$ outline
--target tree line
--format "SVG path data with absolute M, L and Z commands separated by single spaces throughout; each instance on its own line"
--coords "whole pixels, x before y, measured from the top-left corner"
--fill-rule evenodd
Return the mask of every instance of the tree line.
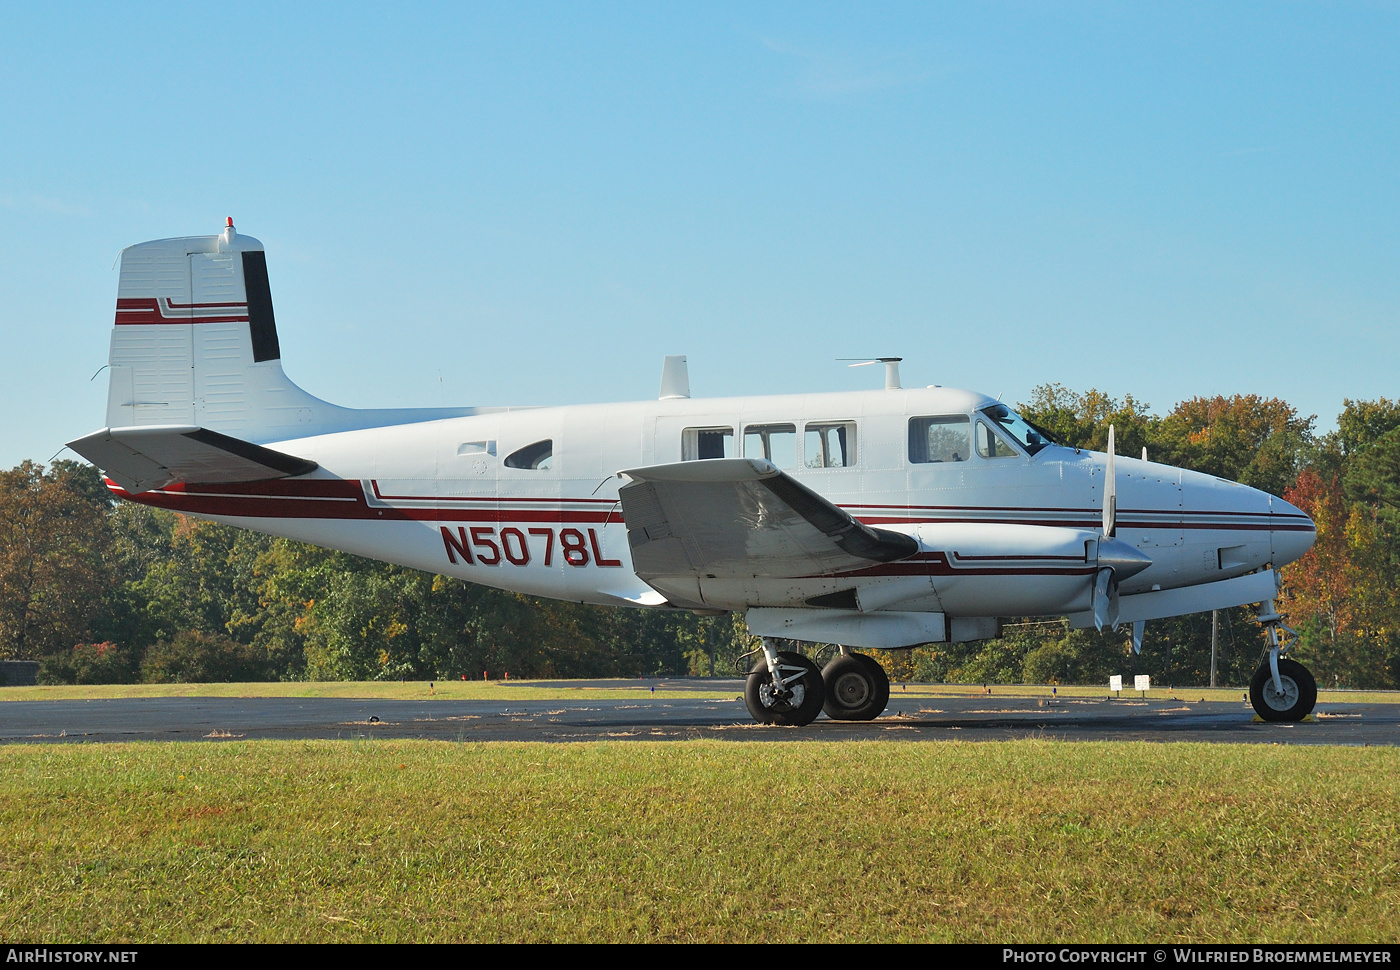
M 738 616 L 700 617 L 687 612 L 592 607 L 526 597 L 112 499 L 95 468 L 60 460 L 46 468 L 28 461 L 0 475 L 0 658 L 40 660 L 40 680 L 52 683 L 345 679 L 414 679 L 732 674 L 756 645 Z M 1313 517 L 1319 532 L 1314 550 L 1286 570 L 1281 606 L 1302 636 L 1295 656 L 1312 668 L 1321 686 L 1400 687 L 1400 596 L 1395 581 L 1400 554 L 1400 401 L 1346 401 L 1335 432 L 1322 436 L 1286 402 L 1249 395 L 1190 399 L 1161 417 L 1130 395 L 1120 400 L 1095 390 L 1076 392 L 1055 384 L 1039 387 L 1019 411 L 1070 446 L 1102 450 L 1113 423 L 1119 452 L 1213 474 L 1280 495 Z M 1141 656 L 1132 655 L 1125 632 L 1068 631 L 1062 621 L 1009 621 L 998 639 L 876 653 L 895 678 L 968 683 L 1103 683 L 1110 674 L 1150 673 L 1156 683 L 1203 685 L 1209 678 L 1212 616 L 1206 614 L 1149 622 Z M 1220 611 L 1219 683 L 1244 684 L 1262 656 L 1263 639 L 1249 607 Z

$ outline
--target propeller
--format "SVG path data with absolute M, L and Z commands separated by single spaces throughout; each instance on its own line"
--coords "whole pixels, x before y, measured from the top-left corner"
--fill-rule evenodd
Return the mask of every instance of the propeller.
M 1111 424 L 1108 432 L 1107 453 L 1104 488 L 1103 521 L 1102 534 L 1107 537 L 1114 537 L 1116 532 L 1116 470 L 1115 447 L 1115 427 Z
M 1105 471 L 1102 530 L 1098 543 L 1097 560 L 1099 568 L 1095 577 L 1093 600 L 1093 615 L 1096 629 L 1101 631 L 1106 625 L 1116 631 L 1119 626 L 1119 583 L 1149 567 L 1153 561 L 1137 548 L 1116 538 L 1116 483 L 1115 428 L 1111 424 L 1109 430 Z M 1133 628 L 1135 650 L 1140 651 L 1144 626 L 1143 621 L 1134 621 Z
M 1135 654 L 1140 654 L 1145 630 L 1145 620 L 1138 620 L 1133 622 L 1132 629 L 1132 641 L 1133 649 Z M 1144 462 L 1148 462 L 1148 451 L 1146 445 L 1142 446 L 1141 459 Z

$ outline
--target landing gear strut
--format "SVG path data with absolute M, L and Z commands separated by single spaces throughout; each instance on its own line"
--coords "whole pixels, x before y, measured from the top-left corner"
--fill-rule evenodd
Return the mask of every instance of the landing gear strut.
M 812 661 L 797 653 L 777 651 L 773 641 L 766 638 L 762 642 L 763 657 L 748 674 L 744 697 L 749 712 L 759 723 L 793 726 L 803 726 L 811 723 L 821 711 L 825 697 L 825 690 L 821 673 Z
M 1271 600 L 1261 604 L 1258 620 L 1264 626 L 1269 645 L 1267 658 L 1254 673 L 1250 686 L 1250 700 L 1252 706 L 1262 720 L 1279 722 L 1300 721 L 1312 712 L 1316 702 L 1317 690 L 1315 679 L 1305 667 L 1285 656 L 1297 640 L 1297 632 L 1284 623 Z M 1285 642 L 1280 633 L 1289 635 Z
M 880 664 L 869 656 L 851 652 L 843 646 L 840 653 L 821 671 L 826 690 L 826 698 L 823 708 L 829 717 L 835 720 L 872 720 L 885 710 L 889 697 L 889 680 Z

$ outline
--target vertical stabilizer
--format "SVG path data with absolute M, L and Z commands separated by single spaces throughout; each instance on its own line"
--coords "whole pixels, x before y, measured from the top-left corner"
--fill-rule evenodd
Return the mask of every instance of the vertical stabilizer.
M 258 239 L 236 233 L 231 218 L 223 234 L 175 238 L 137 244 L 123 251 L 111 347 L 107 427 L 111 429 L 157 426 L 194 426 L 249 441 L 264 442 L 469 413 L 472 409 L 396 410 L 363 411 L 338 407 L 316 398 L 293 384 L 283 371 L 264 249 Z

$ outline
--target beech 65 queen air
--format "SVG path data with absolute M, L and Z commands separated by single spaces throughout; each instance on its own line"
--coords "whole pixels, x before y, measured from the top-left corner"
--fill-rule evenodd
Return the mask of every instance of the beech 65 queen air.
M 484 407 L 420 410 L 353 410 L 325 403 L 292 384 L 282 369 L 263 245 L 229 223 L 223 234 L 144 242 L 123 251 L 111 351 L 106 427 L 69 444 L 104 471 L 115 494 L 138 502 L 521 593 L 591 604 L 741 613 L 764 646 L 745 689 L 749 711 L 761 722 L 804 725 L 823 711 L 836 719 L 869 720 L 885 710 L 890 686 L 878 663 L 855 650 L 995 638 L 1005 617 L 1062 616 L 1075 628 L 1129 625 L 1140 649 L 1144 621 L 1258 602 L 1271 646 L 1251 685 L 1252 705 L 1267 720 L 1300 720 L 1316 703 L 1314 677 L 1284 654 L 1293 641 L 1274 608 L 1279 568 L 1303 555 L 1314 542 L 1313 522 L 1286 501 L 1243 485 L 1145 460 L 1103 454 L 1065 447 L 989 396 L 946 388 L 901 389 L 895 360 L 880 391 L 691 400 L 683 357 L 667 358 L 658 401 L 545 408 Z M 778 651 L 778 639 L 842 645 L 824 671 L 800 653 Z

